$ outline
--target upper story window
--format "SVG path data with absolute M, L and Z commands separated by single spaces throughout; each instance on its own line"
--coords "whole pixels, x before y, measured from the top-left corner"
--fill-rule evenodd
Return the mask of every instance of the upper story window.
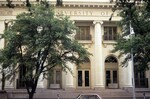
M 117 26 L 104 26 L 104 38 L 102 39 L 107 40 L 117 40 Z
M 75 37 L 76 40 L 91 40 L 90 30 L 90 26 L 78 26 L 79 29 L 76 34 Z

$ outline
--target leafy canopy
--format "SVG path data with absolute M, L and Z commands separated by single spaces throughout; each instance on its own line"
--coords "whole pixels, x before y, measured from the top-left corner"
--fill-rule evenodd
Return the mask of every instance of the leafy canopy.
M 69 69 L 66 63 L 69 62 L 79 65 L 80 63 L 84 62 L 84 59 L 89 56 L 89 52 L 80 44 L 71 37 L 76 29 L 75 25 L 73 23 L 68 17 L 60 15 L 55 15 L 54 10 L 54 9 L 45 2 L 35 6 L 31 6 L 30 11 L 19 14 L 14 21 L 11 26 L 8 27 L 3 36 L 3 38 L 7 41 L 6 45 L 7 46 L 3 49 L 7 51 L 7 60 L 14 60 L 10 62 L 15 69 L 16 70 L 21 67 L 25 67 L 26 69 L 26 73 L 24 76 L 24 80 L 26 81 L 30 81 L 31 86 L 32 84 L 32 89 L 35 89 L 37 84 L 38 79 L 41 74 L 44 73 L 46 74 L 47 72 L 56 66 L 61 66 L 64 70 Z M 26 86 L 28 90 L 28 93 L 30 93 L 29 86 L 26 82 Z M 33 94 L 35 90 L 32 90 Z
M 123 62 L 123 66 L 126 65 L 127 65 L 127 60 L 128 62 L 131 58 L 131 49 L 132 49 L 134 57 L 134 62 L 135 68 L 139 71 L 144 71 L 148 69 L 148 64 L 150 61 L 150 45 L 149 47 L 150 39 L 150 27 L 149 29 L 150 23 L 150 12 L 149 8 L 150 6 L 150 2 L 146 0 L 142 1 L 145 2 L 137 6 L 137 3 L 131 3 L 126 0 L 125 1 L 127 2 L 123 4 L 124 3 L 120 2 L 120 6 L 119 9 L 121 10 L 120 15 L 122 18 L 120 25 L 122 28 L 121 34 L 119 40 L 118 40 L 116 45 L 115 46 L 115 50 L 114 48 L 113 52 L 120 51 L 120 56 L 124 55 L 125 53 L 126 57 L 125 60 Z M 130 35 L 130 23 L 134 31 L 135 35 Z M 121 1 L 123 0 L 119 0 Z

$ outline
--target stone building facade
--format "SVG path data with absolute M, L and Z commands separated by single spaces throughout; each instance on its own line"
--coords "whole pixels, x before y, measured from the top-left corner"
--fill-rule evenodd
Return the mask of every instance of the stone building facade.
M 131 62 L 129 62 L 127 67 L 121 67 L 121 61 L 125 58 L 118 58 L 118 53 L 112 53 L 111 51 L 114 47 L 115 42 L 117 38 L 117 33 L 119 33 L 119 28 L 118 23 L 121 19 L 122 18 L 118 16 L 118 12 L 116 11 L 113 16 L 111 22 L 109 19 L 112 13 L 112 7 L 114 6 L 114 2 L 110 2 L 110 0 L 92 0 L 94 1 L 88 0 L 63 0 L 63 6 L 61 7 L 56 7 L 55 10 L 57 14 L 63 14 L 69 16 L 71 20 L 73 20 L 75 25 L 79 28 L 80 32 L 75 34 L 75 40 L 76 38 L 79 42 L 84 44 L 84 45 L 92 55 L 87 61 L 86 63 L 82 64 L 82 66 L 78 68 L 72 64 L 71 63 L 67 63 L 68 66 L 72 69 L 73 73 L 73 76 L 72 74 L 68 72 L 68 73 L 63 72 L 61 69 L 56 67 L 53 71 L 53 76 L 50 77 L 49 80 L 42 80 L 42 76 L 39 81 L 38 86 L 40 88 L 48 88 L 75 89 L 94 89 L 117 88 L 132 87 L 132 69 Z M 26 11 L 26 6 L 25 8 L 22 2 L 26 0 L 13 0 L 13 5 L 14 3 L 15 8 L 7 8 L 5 0 L 0 0 L 0 33 L 2 33 L 5 28 L 5 20 L 14 20 L 16 17 L 16 15 L 22 12 Z M 148 87 L 149 83 L 150 76 L 148 71 L 144 72 L 146 73 L 137 73 L 136 86 L 139 87 Z M 6 83 L 6 88 L 22 88 L 25 86 L 20 82 L 21 74 L 18 74 L 15 81 L 11 83 L 10 84 L 8 80 Z M 4 48 L 4 40 L 0 40 L 0 48 Z M 55 5 L 55 0 L 50 0 L 50 4 Z M 29 0 L 33 3 L 35 3 L 34 0 Z

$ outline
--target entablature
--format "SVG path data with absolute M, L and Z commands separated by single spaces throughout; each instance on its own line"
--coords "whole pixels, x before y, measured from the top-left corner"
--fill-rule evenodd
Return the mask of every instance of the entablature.
M 89 8 L 110 8 L 114 7 L 115 3 L 116 2 L 88 2 L 90 1 L 85 2 L 73 1 L 63 1 L 63 6 L 60 7 L 76 7 L 81 8 L 79 7 L 84 8 L 82 7 Z M 12 3 L 13 6 L 16 7 L 24 7 L 26 3 L 25 4 L 26 0 L 13 0 Z M 8 3 L 7 4 L 6 0 L 0 0 L 0 7 L 6 7 Z M 51 4 L 52 6 L 56 6 L 56 1 L 48 1 L 50 5 Z M 30 3 L 32 4 L 36 4 L 39 3 L 35 0 L 30 0 Z

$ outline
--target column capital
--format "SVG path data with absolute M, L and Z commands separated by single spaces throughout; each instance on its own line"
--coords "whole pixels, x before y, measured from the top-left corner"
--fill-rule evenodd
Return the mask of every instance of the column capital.
M 98 23 L 102 25 L 103 23 L 103 21 L 98 20 L 94 20 L 93 23 L 94 25 Z

